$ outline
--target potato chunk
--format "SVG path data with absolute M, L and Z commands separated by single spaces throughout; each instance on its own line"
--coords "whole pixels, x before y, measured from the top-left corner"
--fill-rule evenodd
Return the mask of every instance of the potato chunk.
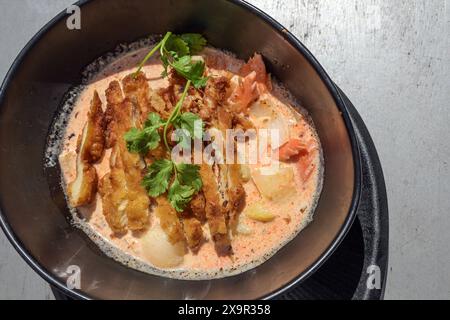
M 273 214 L 264 207 L 260 202 L 256 202 L 249 205 L 244 211 L 246 216 L 254 220 L 262 222 L 268 222 L 272 221 L 275 217 L 275 215 Z
M 184 260 L 185 248 L 184 243 L 180 242 L 173 244 L 169 241 L 168 237 L 164 231 L 158 226 L 153 226 L 141 239 L 141 243 L 143 254 L 154 266 L 161 268 L 172 268 L 181 264 Z
M 280 168 L 270 169 L 262 168 L 256 169 L 252 172 L 252 176 L 253 180 L 257 187 L 260 193 L 265 197 L 270 200 L 275 200 L 283 198 L 287 195 L 291 194 L 295 190 L 294 177 L 294 172 L 292 167 L 278 167 Z

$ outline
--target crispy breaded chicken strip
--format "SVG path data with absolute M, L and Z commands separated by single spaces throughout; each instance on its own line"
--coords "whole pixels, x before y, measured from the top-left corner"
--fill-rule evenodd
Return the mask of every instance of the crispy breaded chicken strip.
M 88 119 L 84 129 L 86 133 L 84 144 L 82 149 L 81 146 L 81 142 L 79 142 L 79 146 L 82 160 L 86 161 L 92 164 L 98 162 L 101 158 L 103 154 L 104 150 L 105 142 L 105 129 L 104 114 L 102 110 L 102 103 L 100 99 L 97 91 L 95 91 L 93 98 L 91 101 L 90 108 L 88 115 Z
M 183 226 L 180 221 L 177 213 L 171 205 L 165 196 L 161 196 L 156 198 L 157 206 L 155 212 L 159 219 L 161 227 L 168 236 L 169 240 L 172 244 L 179 242 L 185 242 L 185 237 L 183 231 Z
M 169 100 L 170 92 L 172 92 L 173 87 L 170 87 L 166 89 L 166 88 L 158 90 L 158 92 L 152 90 L 149 97 L 151 106 L 158 114 L 164 118 L 168 118 L 170 116 L 173 105 Z
M 124 164 L 125 178 L 126 180 L 128 205 L 127 203 L 126 211 L 128 222 L 128 228 L 131 230 L 140 230 L 146 227 L 149 221 L 149 212 L 150 200 L 146 191 L 141 183 L 142 179 L 142 163 L 140 157 L 136 154 L 132 154 L 127 151 L 126 147 L 122 147 L 122 160 Z
M 204 238 L 201 223 L 197 217 L 204 222 L 204 198 L 201 193 L 196 195 L 193 201 L 193 207 L 195 208 L 196 216 L 190 210 L 179 216 L 167 201 L 161 199 L 157 200 L 158 204 L 162 204 L 162 208 L 160 207 L 156 208 L 163 230 L 168 234 L 170 241 L 181 241 L 185 239 L 188 246 L 192 251 L 197 251 Z M 166 102 L 158 96 L 153 95 L 153 105 L 156 103 L 157 107 L 155 108 L 159 113 L 165 117 L 169 117 L 169 108 L 175 104 L 177 99 L 174 91 L 176 87 L 182 84 L 178 81 L 187 82 L 183 79 L 179 79 L 175 74 L 171 72 L 170 80 L 171 86 L 165 92 L 165 98 L 169 100 Z M 137 92 L 142 91 L 149 92 L 148 88 L 143 89 L 144 85 L 140 84 L 141 88 L 139 89 L 126 83 L 133 81 L 128 77 L 124 79 L 124 89 L 127 97 L 138 96 Z M 147 161 L 151 161 L 152 157 L 161 158 L 166 156 L 167 152 L 161 143 L 158 148 L 149 152 Z M 138 104 L 143 104 L 146 100 L 135 98 Z M 184 232 L 184 237 L 181 237 L 180 231 Z M 171 207 L 166 208 L 167 204 Z M 152 98 L 152 93 L 149 97 Z M 137 78 L 135 81 L 139 81 Z M 128 93 L 126 87 L 128 87 Z
M 186 237 L 188 247 L 195 253 L 199 248 L 204 239 L 204 237 L 201 223 L 190 213 L 187 213 L 187 216 L 183 216 L 182 222 L 184 233 Z
M 242 182 L 240 171 L 240 164 L 232 164 L 228 166 L 228 197 L 229 201 L 228 203 L 229 221 L 229 225 L 233 231 L 236 226 L 240 212 L 242 211 L 245 204 L 245 200 L 246 194 Z
M 218 172 L 219 190 L 221 190 L 221 195 L 224 200 L 224 207 L 226 211 L 226 215 L 228 220 L 228 225 L 233 231 L 237 222 L 239 214 L 242 210 L 245 199 L 245 190 L 244 190 L 240 173 L 240 165 L 236 164 L 237 159 L 226 159 L 228 164 L 218 164 Z M 234 115 L 223 108 L 219 108 L 217 115 L 217 120 L 216 125 L 224 134 L 227 129 L 232 128 L 232 124 Z M 236 144 L 234 139 L 230 139 L 226 144 L 228 148 L 233 148 L 235 151 Z
M 213 119 L 216 112 L 216 107 L 217 105 L 214 100 L 210 97 L 206 95 L 202 94 L 200 90 L 191 90 L 190 95 L 187 96 L 183 104 L 183 112 L 191 112 L 197 114 L 203 121 L 208 122 Z
M 207 83 L 206 87 L 205 88 L 205 95 L 206 95 L 215 100 L 218 105 L 222 105 L 226 103 L 226 99 L 227 100 L 230 93 L 228 89 L 230 88 L 230 82 L 228 78 L 224 76 L 219 76 L 221 77 L 211 77 Z
M 77 151 L 76 172 L 76 179 L 68 185 L 68 195 L 70 202 L 73 207 L 77 207 L 91 203 L 97 190 L 97 174 L 93 164 L 98 161 L 102 157 L 104 149 L 104 115 L 102 109 L 102 104 L 97 92 L 95 92 L 92 100 L 88 114 L 88 119 L 78 140 Z
M 149 86 L 147 78 L 143 72 L 139 72 L 135 77 L 134 74 L 127 75 L 122 81 L 122 85 L 124 90 L 125 97 L 129 99 L 140 113 L 140 120 L 142 123 L 146 121 L 149 112 L 155 111 L 154 110 L 151 105 L 150 98 L 150 91 L 152 91 Z
M 204 191 L 200 191 L 194 195 L 190 203 L 190 208 L 194 217 L 198 219 L 200 222 L 204 222 L 206 218 L 205 207 L 205 198 L 203 192 Z
M 113 191 L 110 197 L 107 193 L 103 193 L 102 201 L 106 203 L 106 207 L 113 208 L 108 212 L 104 212 L 108 222 L 113 230 L 120 230 L 122 227 L 121 223 L 125 220 L 124 215 L 126 216 L 126 221 L 128 229 L 133 230 L 140 230 L 146 227 L 149 221 L 149 211 L 150 201 L 146 191 L 141 184 L 143 164 L 142 160 L 139 155 L 128 152 L 123 136 L 131 127 L 138 127 L 140 124 L 140 111 L 136 110 L 129 99 L 124 99 L 120 85 L 117 81 L 112 81 L 106 91 L 107 103 L 107 129 L 108 145 L 113 147 L 110 164 L 111 172 L 109 179 Z M 114 225 L 115 221 L 119 221 L 120 225 Z M 123 198 L 123 192 L 125 192 L 125 201 Z M 107 181 L 101 184 L 107 185 Z M 114 196 L 117 192 L 120 196 Z
M 126 209 L 128 204 L 126 180 L 119 148 L 116 145 L 111 152 L 110 163 L 111 171 L 100 180 L 99 187 L 99 191 L 102 198 L 103 213 L 108 224 L 115 233 L 126 233 L 128 220 L 127 218 Z
M 211 236 L 215 243 L 218 254 L 225 255 L 231 253 L 231 244 L 229 236 L 225 217 L 222 206 L 221 207 L 219 196 L 218 187 L 212 167 L 207 164 L 202 164 L 200 167 L 200 173 L 203 184 L 203 190 L 206 202 L 205 207 L 206 217 L 209 227 Z
M 106 132 L 105 136 L 106 148 L 111 148 L 115 143 L 117 138 L 116 125 L 116 120 L 115 122 L 116 115 L 116 111 L 119 110 L 119 106 L 122 102 L 124 98 L 118 81 L 112 81 L 106 91 L 107 105 L 105 113 L 105 122 Z

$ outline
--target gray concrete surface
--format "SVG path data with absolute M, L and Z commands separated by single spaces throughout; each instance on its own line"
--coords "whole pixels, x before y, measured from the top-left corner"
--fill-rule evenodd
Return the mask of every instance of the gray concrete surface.
M 309 0 L 250 0 L 253 4 L 270 14 L 300 38 L 315 55 L 338 85 L 347 93 L 365 120 L 378 149 L 385 173 L 390 207 L 390 261 L 386 299 L 450 299 L 450 231 L 450 171 L 448 162 L 450 158 L 450 104 L 450 2 L 446 0 L 337 0 L 331 1 Z M 0 0 L 0 77 L 2 78 L 18 52 L 39 28 L 73 0 Z M 0 299 L 51 299 L 52 295 L 45 283 L 25 264 L 0 231 Z

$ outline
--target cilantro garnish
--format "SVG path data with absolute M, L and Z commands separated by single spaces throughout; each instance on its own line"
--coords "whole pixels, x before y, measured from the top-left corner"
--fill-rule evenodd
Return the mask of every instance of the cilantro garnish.
M 150 113 L 147 120 L 144 125 L 144 130 L 139 130 L 136 128 L 132 128 L 125 134 L 124 138 L 127 144 L 127 147 L 130 152 L 144 154 L 148 153 L 149 150 L 153 150 L 158 146 L 161 139 L 158 130 L 162 125 L 165 125 L 165 122 L 160 118 L 158 114 L 154 113 Z
M 202 181 L 199 174 L 199 166 L 190 164 L 181 163 L 176 165 L 177 174 L 177 178 L 180 184 L 182 185 L 186 185 L 192 187 L 197 193 L 202 187 Z
M 145 155 L 151 150 L 157 148 L 161 141 L 160 135 L 162 130 L 162 139 L 167 150 L 171 150 L 167 138 L 168 131 L 171 126 L 178 130 L 177 140 L 183 148 L 191 144 L 191 139 L 201 139 L 203 135 L 203 123 L 200 127 L 200 131 L 195 125 L 196 121 L 201 121 L 199 116 L 190 112 L 181 113 L 181 108 L 191 85 L 196 88 L 205 87 L 208 78 L 203 76 L 205 65 L 203 61 L 193 59 L 191 55 L 200 52 L 206 44 L 206 40 L 202 35 L 191 33 L 176 35 L 168 31 L 161 41 L 150 51 L 139 65 L 134 75 L 136 76 L 151 56 L 159 51 L 161 60 L 164 66 L 163 77 L 167 76 L 169 66 L 188 81 L 180 98 L 168 119 L 163 121 L 157 113 L 150 113 L 142 129 L 132 128 L 124 136 L 129 151 Z M 202 182 L 199 172 L 199 166 L 185 163 L 176 163 L 168 159 L 157 159 L 148 167 L 148 171 L 142 181 L 142 185 L 148 190 L 149 197 L 157 197 L 167 192 L 168 199 L 175 211 L 182 212 L 192 199 L 195 194 L 202 188 Z
M 169 182 L 172 176 L 173 168 L 173 164 L 171 160 L 165 159 L 159 159 L 152 163 L 148 168 L 148 172 L 142 181 L 142 185 L 148 190 L 149 195 L 153 197 L 157 197 L 166 192 L 169 186 Z
M 192 199 L 193 195 L 197 193 L 201 189 L 202 185 L 202 181 L 200 177 L 199 170 L 199 166 L 190 164 L 182 164 L 175 164 L 174 167 L 176 171 L 175 178 L 172 184 L 169 189 L 168 196 L 169 201 L 174 208 L 179 212 L 182 212 Z
M 191 139 L 202 139 L 203 135 L 203 123 L 200 117 L 192 112 L 186 112 L 181 114 L 173 120 L 173 124 L 176 129 L 178 129 L 177 134 L 177 142 L 179 142 L 184 149 L 191 145 Z M 201 125 L 199 128 L 195 126 L 197 120 Z
M 190 49 L 190 54 L 195 54 L 199 52 L 206 46 L 207 42 L 205 38 L 200 34 L 194 33 L 185 33 L 187 34 L 183 34 L 180 36 L 183 41 L 187 44 Z
M 191 81 L 195 88 L 199 88 L 205 86 L 208 79 L 209 78 L 203 77 L 204 67 L 204 61 L 193 61 L 190 56 L 184 56 L 176 60 L 172 63 L 169 62 L 169 64 L 178 74 L 182 76 L 186 79 Z
M 194 194 L 198 192 L 202 186 L 202 181 L 199 172 L 199 167 L 196 165 L 179 163 L 181 164 L 176 164 L 172 161 L 168 159 L 161 159 L 157 160 L 149 166 L 148 171 L 141 184 L 147 189 L 150 196 L 157 197 L 167 192 L 168 190 L 168 200 L 176 211 L 180 212 L 184 211 L 185 207 L 191 200 Z
M 197 88 L 205 86 L 207 81 L 207 77 L 203 77 L 204 67 L 204 61 L 193 61 L 191 55 L 200 52 L 206 44 L 206 40 L 202 35 L 191 33 L 179 35 L 175 35 L 168 31 L 161 41 L 150 51 L 139 65 L 134 75 L 136 76 L 151 56 L 159 50 L 161 59 L 164 67 L 163 76 L 167 76 L 167 70 L 169 66 L 175 70 L 179 75 L 183 76 L 186 80 L 190 80 L 193 86 Z

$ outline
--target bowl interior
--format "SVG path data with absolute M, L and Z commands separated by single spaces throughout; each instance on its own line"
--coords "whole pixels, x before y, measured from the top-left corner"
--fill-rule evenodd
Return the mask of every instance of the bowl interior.
M 318 264 L 350 219 L 353 196 L 358 187 L 355 183 L 355 166 L 350 137 L 339 108 L 326 85 L 310 62 L 278 28 L 247 8 L 233 1 L 188 0 L 184 1 L 96 0 L 83 4 L 81 10 L 82 23 L 81 30 L 67 30 L 65 18 L 61 15 L 36 38 L 30 43 L 13 69 L 3 87 L 0 114 L 0 202 L 3 218 L 31 259 L 41 266 L 45 274 L 64 286 L 68 275 L 67 268 L 72 264 L 81 268 L 81 294 L 92 298 L 113 299 L 206 299 L 247 299 L 264 297 L 280 289 L 300 276 L 305 276 Z M 246 59 L 255 52 L 263 53 L 270 72 L 283 83 L 311 114 L 321 139 L 325 161 L 325 175 L 323 191 L 312 223 L 291 242 L 263 265 L 234 277 L 208 281 L 180 281 L 149 275 L 127 268 L 107 257 L 80 231 L 70 226 L 67 220 L 68 211 L 59 182 L 59 169 L 44 170 L 44 154 L 48 130 L 66 92 L 81 81 L 81 70 L 96 58 L 114 49 L 118 44 L 135 40 L 151 34 L 161 34 L 169 30 L 176 32 L 202 32 L 213 46 L 235 52 L 239 58 Z

